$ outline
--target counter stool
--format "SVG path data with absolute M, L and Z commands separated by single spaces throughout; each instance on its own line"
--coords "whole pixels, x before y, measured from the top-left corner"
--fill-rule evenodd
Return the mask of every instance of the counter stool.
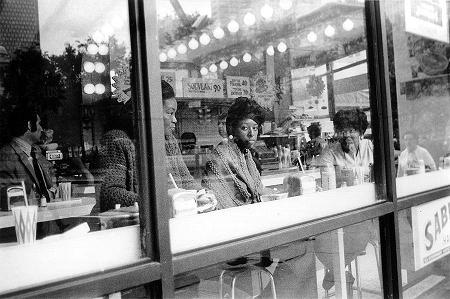
M 356 286 L 351 289 L 350 291 L 356 290 L 357 292 L 357 298 L 360 299 L 362 298 L 362 294 L 361 279 L 359 273 L 359 269 L 358 258 L 366 254 L 366 251 L 361 251 L 363 252 L 358 253 L 354 261 L 353 261 L 355 265 L 355 272 Z M 378 242 L 375 240 L 371 240 L 367 243 L 373 246 L 375 255 L 378 273 L 380 284 L 382 284 L 382 276 L 379 246 Z M 328 290 L 325 290 L 325 298 L 329 298 L 334 294 L 330 294 Z M 348 266 L 348 270 L 351 274 L 352 272 L 352 264 L 351 262 Z M 348 295 L 350 299 L 354 296 Z
M 224 291 L 224 279 L 225 275 L 229 275 L 232 279 L 231 290 L 231 298 L 234 299 L 235 297 L 235 290 L 236 282 L 239 276 L 250 275 L 254 272 L 258 273 L 260 290 L 258 294 L 252 297 L 254 298 L 258 297 L 263 291 L 263 287 L 262 274 L 264 273 L 269 277 L 271 285 L 272 295 L 273 298 L 276 299 L 276 291 L 275 286 L 274 279 L 271 273 L 265 268 L 261 266 L 246 264 L 236 267 L 228 267 L 221 272 L 219 282 L 219 295 L 221 299 L 224 298 L 223 289 Z

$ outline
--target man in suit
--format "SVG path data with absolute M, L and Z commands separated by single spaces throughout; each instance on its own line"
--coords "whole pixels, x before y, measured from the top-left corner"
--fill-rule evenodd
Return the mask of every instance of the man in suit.
M 24 181 L 30 204 L 39 204 L 38 199 L 44 196 L 48 202 L 53 197 L 54 191 L 53 184 L 50 173 L 51 163 L 44 158 L 37 144 L 40 140 L 41 136 L 43 130 L 40 123 L 40 117 L 36 112 L 29 109 L 17 108 L 11 113 L 8 124 L 12 136 L 12 140 L 0 149 L 0 189 L 4 189 L 12 185 L 19 185 Z M 2 197 L 1 200 L 4 201 L 7 199 Z M 2 202 L 2 206 L 5 206 L 5 202 Z M 2 192 L 3 196 L 6 193 Z

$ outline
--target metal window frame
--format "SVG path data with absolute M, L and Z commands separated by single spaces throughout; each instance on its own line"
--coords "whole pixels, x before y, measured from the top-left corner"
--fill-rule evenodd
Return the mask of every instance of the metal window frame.
M 393 129 L 390 92 L 384 6 L 384 0 L 366 0 L 365 5 L 366 27 L 370 92 L 372 117 L 373 133 L 375 140 L 375 158 L 383 162 L 374 169 L 378 191 L 388 201 L 352 211 L 239 240 L 173 256 L 171 255 L 168 222 L 170 214 L 170 207 L 167 201 L 167 191 L 166 173 L 160 171 L 159 165 L 165 158 L 163 143 L 163 126 L 161 118 L 162 108 L 160 85 L 157 36 L 156 0 L 129 0 L 132 49 L 135 57 L 133 64 L 133 76 L 138 99 L 138 121 L 136 125 L 142 138 L 139 150 L 142 154 L 140 162 L 143 172 L 142 181 L 148 181 L 147 185 L 142 186 L 143 202 L 142 212 L 145 222 L 143 241 L 147 249 L 146 253 L 148 257 L 136 264 L 131 265 L 17 291 L 7 295 L 25 297 L 44 295 L 59 296 L 98 296 L 145 284 L 152 290 L 151 296 L 156 298 L 163 297 L 170 298 L 174 296 L 174 275 L 198 269 L 247 254 L 349 225 L 378 217 L 379 223 L 383 276 L 383 294 L 385 298 L 402 298 L 399 237 L 398 232 L 398 211 L 439 198 L 450 195 L 450 186 L 412 195 L 398 200 L 396 196 L 395 166 L 391 163 L 393 156 Z

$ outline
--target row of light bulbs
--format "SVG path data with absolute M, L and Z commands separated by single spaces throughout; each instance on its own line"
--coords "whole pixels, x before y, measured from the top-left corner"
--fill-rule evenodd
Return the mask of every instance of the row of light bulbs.
M 181 54 L 185 54 L 188 50 L 187 46 L 183 42 L 177 46 L 176 50 L 174 47 L 167 49 L 167 53 L 163 52 L 159 53 L 159 58 L 160 62 L 165 62 L 169 59 L 174 59 L 177 55 L 177 53 Z M 347 18 L 342 24 L 342 28 L 346 31 L 351 31 L 354 27 L 354 23 L 351 19 Z M 337 30 L 332 25 L 328 25 L 324 30 L 325 35 L 330 38 L 334 36 Z M 200 43 L 203 45 L 208 45 L 211 39 L 207 33 L 203 33 L 199 38 Z M 224 35 L 224 30 L 219 27 L 213 30 L 213 34 L 216 39 L 221 39 Z M 198 41 L 193 37 L 188 43 L 188 47 L 192 50 L 198 49 L 199 45 Z M 317 42 L 317 35 L 314 31 L 310 31 L 307 36 L 307 40 L 311 43 Z M 269 46 L 267 50 L 269 55 L 274 55 L 269 53 L 269 51 L 273 51 L 273 46 Z M 283 52 L 288 48 L 286 47 L 284 51 L 279 49 L 280 52 Z M 239 26 L 236 21 L 232 20 L 229 24 L 234 21 Z M 272 47 L 272 50 L 268 49 Z M 249 14 L 248 12 L 246 16 Z

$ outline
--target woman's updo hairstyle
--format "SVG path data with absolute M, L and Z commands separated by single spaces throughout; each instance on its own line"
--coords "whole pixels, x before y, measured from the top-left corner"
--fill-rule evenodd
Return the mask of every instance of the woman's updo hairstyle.
M 173 89 L 171 85 L 167 82 L 163 80 L 161 80 L 162 97 L 163 101 L 167 100 L 168 99 L 176 97 Z
M 226 127 L 228 135 L 233 135 L 234 129 L 238 126 L 240 121 L 247 119 L 251 119 L 256 122 L 260 127 L 265 120 L 265 114 L 264 110 L 255 100 L 244 97 L 237 97 L 231 107 L 229 108 L 226 121 Z
M 368 123 L 366 114 L 359 108 L 355 108 L 350 110 L 339 110 L 335 115 L 333 121 L 334 126 L 336 130 L 343 130 L 347 128 L 352 128 L 358 131 L 360 134 L 362 136 L 368 127 L 369 123 Z

